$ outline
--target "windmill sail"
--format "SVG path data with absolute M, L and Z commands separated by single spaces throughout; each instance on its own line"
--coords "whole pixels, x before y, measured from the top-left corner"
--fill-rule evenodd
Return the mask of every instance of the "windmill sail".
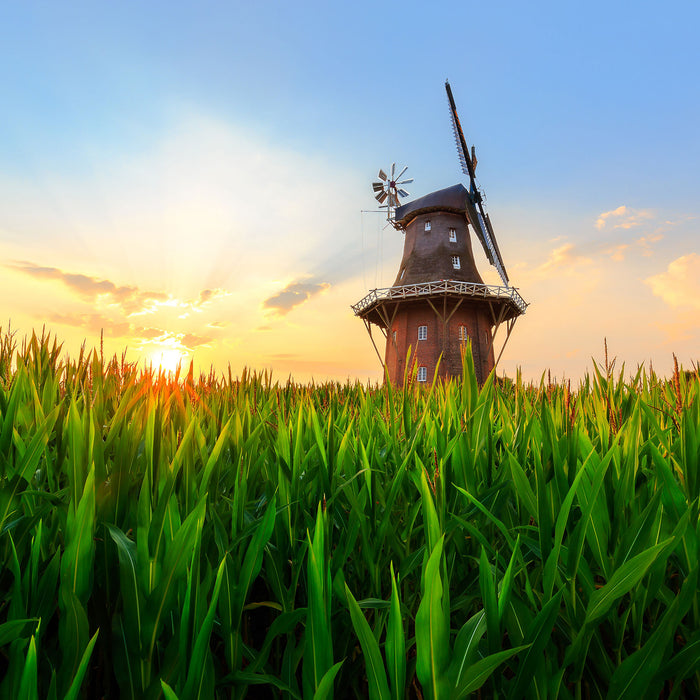
M 489 262 L 497 269 L 504 284 L 509 287 L 508 276 L 494 235 L 490 220 L 483 207 L 482 196 L 476 184 L 474 167 L 476 163 L 475 154 L 469 152 L 458 116 L 450 85 L 446 80 L 445 86 L 449 103 L 451 120 L 461 167 L 464 174 L 469 176 L 470 181 L 469 194 L 467 205 L 468 218 L 481 243 Z

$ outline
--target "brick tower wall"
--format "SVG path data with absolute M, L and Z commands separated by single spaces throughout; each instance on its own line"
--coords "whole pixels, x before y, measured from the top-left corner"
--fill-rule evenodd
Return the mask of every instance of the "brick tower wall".
M 488 308 L 474 299 L 463 299 L 455 311 L 456 299 L 450 299 L 446 304 L 441 297 L 430 299 L 435 309 L 425 299 L 408 302 L 402 302 L 396 313 L 387 337 L 385 360 L 391 383 L 402 385 L 406 366 L 406 361 L 410 347 L 409 367 L 414 361 L 417 367 L 425 367 L 427 384 L 432 381 L 438 360 L 442 352 L 438 377 L 462 377 L 461 347 L 467 339 L 460 339 L 460 326 L 471 341 L 477 380 L 482 384 L 494 366 L 494 356 L 492 340 L 492 324 Z M 419 339 L 419 326 L 427 326 L 427 336 L 425 340 Z M 442 320 L 449 317 L 447 324 Z

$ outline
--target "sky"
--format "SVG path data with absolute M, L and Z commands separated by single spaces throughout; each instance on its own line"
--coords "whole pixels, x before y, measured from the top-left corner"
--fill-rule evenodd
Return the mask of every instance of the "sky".
M 198 371 L 270 370 L 279 381 L 380 380 L 383 372 L 361 321 L 349 308 L 371 289 L 391 285 L 401 258 L 403 238 L 377 212 L 370 185 L 380 168 L 408 166 L 410 199 L 463 181 L 452 134 L 443 82 L 449 78 L 467 141 L 476 145 L 478 178 L 512 284 L 530 305 L 516 324 L 497 371 L 538 381 L 543 372 L 576 381 L 602 359 L 604 342 L 628 373 L 650 360 L 658 373 L 670 373 L 674 353 L 686 368 L 700 360 L 700 134 L 700 48 L 696 37 L 700 8 L 696 2 L 537 2 L 336 3 L 322 2 L 38 2 L 0 3 L 0 326 L 22 337 L 46 326 L 74 356 L 82 345 L 98 347 L 103 332 L 105 352 L 164 367 L 193 361 Z M 498 274 L 475 247 L 476 262 L 486 282 L 498 283 Z

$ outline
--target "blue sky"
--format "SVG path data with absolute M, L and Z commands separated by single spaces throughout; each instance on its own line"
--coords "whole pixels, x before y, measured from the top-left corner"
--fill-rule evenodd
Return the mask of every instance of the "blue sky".
M 205 2 L 25 3 L 0 7 L 0 29 L 3 47 L 0 155 L 0 241 L 6 289 L 26 289 L 19 305 L 6 298 L 0 313 L 26 332 L 46 320 L 69 345 L 81 334 L 92 342 L 99 324 L 111 323 L 115 350 L 122 344 L 152 354 L 160 343 L 197 361 L 268 366 L 300 376 L 377 376 L 372 348 L 348 308 L 376 278 L 388 284 L 400 259 L 401 238 L 359 211 L 374 208 L 369 184 L 379 168 L 394 162 L 408 165 L 414 196 L 460 181 L 442 82 L 449 77 L 468 142 L 476 144 L 480 178 L 511 279 L 532 304 L 504 356 L 504 370 L 520 364 L 533 378 L 549 365 L 556 374 L 581 375 L 607 335 L 631 364 L 653 357 L 663 365 L 675 350 L 686 364 L 696 358 L 700 307 L 692 301 L 700 268 L 697 239 L 700 96 L 696 83 L 700 60 L 696 33 L 700 12 L 696 3 L 461 3 L 239 3 Z M 45 268 L 163 295 L 169 302 L 147 312 L 157 323 L 142 326 L 110 296 L 70 286 L 58 272 L 41 278 L 35 270 Z M 219 290 L 192 317 L 164 317 L 164 311 L 196 300 L 206 290 Z M 265 302 L 286 290 L 301 301 L 278 315 Z M 340 349 L 323 339 L 325 326 L 349 340 Z M 243 206 L 270 219 L 260 229 Z M 556 319 L 557 331 L 547 330 L 547 319 Z

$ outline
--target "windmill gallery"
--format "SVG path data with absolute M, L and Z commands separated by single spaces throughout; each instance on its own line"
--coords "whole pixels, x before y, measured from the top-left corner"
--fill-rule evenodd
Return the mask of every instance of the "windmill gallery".
M 445 82 L 450 112 L 462 172 L 469 177 L 468 190 L 462 183 L 436 191 L 402 205 L 399 199 L 409 194 L 401 187 L 413 180 L 401 180 L 406 167 L 395 177 L 395 164 L 388 175 L 380 169 L 379 180 L 373 184 L 376 200 L 387 209 L 387 217 L 396 230 L 405 233 L 403 255 L 395 281 L 390 288 L 372 290 L 351 308 L 363 321 L 389 380 L 400 385 L 408 369 L 415 370 L 417 381 L 429 383 L 434 376 L 447 377 L 462 376 L 462 351 L 470 340 L 477 380 L 482 384 L 497 364 L 518 317 L 524 313 L 527 305 L 516 289 L 511 286 L 489 217 L 483 206 L 483 198 L 475 179 L 476 159 L 473 147 L 469 154 L 450 86 Z M 471 230 L 479 240 L 489 261 L 498 270 L 503 286 L 485 285 L 475 265 L 472 249 Z M 372 334 L 373 325 L 379 329 L 385 342 L 383 359 Z M 496 336 L 501 326 L 505 327 L 505 337 L 498 355 L 493 352 Z

